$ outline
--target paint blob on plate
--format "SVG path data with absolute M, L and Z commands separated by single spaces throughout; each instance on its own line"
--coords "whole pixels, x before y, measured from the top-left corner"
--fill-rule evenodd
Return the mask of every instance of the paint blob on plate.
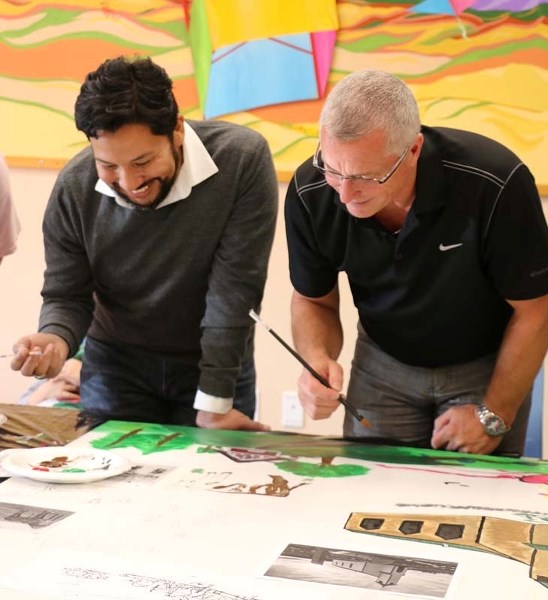
M 1 467 L 12 475 L 25 477 L 36 480 L 57 483 L 86 483 L 105 479 L 128 471 L 132 465 L 129 460 L 113 452 L 84 447 L 54 446 L 10 451 L 2 460 Z

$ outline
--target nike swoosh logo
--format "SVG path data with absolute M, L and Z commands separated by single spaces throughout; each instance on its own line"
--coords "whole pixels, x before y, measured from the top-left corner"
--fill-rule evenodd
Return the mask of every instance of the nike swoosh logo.
M 440 243 L 439 248 L 440 251 L 446 251 L 459 247 L 463 245 L 463 243 L 453 244 L 449 245 L 445 245 L 442 243 Z

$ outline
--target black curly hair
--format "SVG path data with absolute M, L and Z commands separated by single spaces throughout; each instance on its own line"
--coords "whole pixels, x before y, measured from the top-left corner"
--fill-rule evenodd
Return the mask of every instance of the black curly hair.
M 128 58 L 122 56 L 104 61 L 96 70 L 89 73 L 82 85 L 75 104 L 75 120 L 77 129 L 83 132 L 88 138 L 92 137 L 96 138 L 99 131 L 114 132 L 124 125 L 131 124 L 147 124 L 154 135 L 166 135 L 171 138 L 176 125 L 179 112 L 177 103 L 172 90 L 173 84 L 165 70 L 148 58 Z

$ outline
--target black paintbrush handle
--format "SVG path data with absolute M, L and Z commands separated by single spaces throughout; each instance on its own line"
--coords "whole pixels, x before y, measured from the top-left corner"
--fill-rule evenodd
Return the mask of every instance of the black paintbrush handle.
M 288 344 L 274 331 L 270 327 L 268 330 L 291 354 L 322 384 L 328 388 L 333 389 L 326 378 L 320 374 L 299 354 Z M 341 394 L 340 394 L 338 399 L 340 403 L 344 405 L 356 420 L 363 424 L 364 420 L 355 407 Z
M 291 354 L 320 382 L 325 386 L 331 388 L 329 383 L 326 378 L 321 375 L 300 355 L 288 344 L 274 331 L 270 328 L 269 331 Z

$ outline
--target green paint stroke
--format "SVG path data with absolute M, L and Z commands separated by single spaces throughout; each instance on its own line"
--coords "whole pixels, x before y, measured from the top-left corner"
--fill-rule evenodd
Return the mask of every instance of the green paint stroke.
M 454 67 L 458 65 L 464 65 L 472 63 L 480 63 L 485 60 L 492 58 L 512 57 L 513 54 L 520 51 L 526 51 L 531 50 L 536 52 L 542 54 L 548 49 L 548 41 L 542 39 L 537 37 L 529 40 L 521 40 L 518 42 L 510 42 L 498 45 L 496 47 L 473 50 L 463 55 L 455 57 L 440 67 L 429 72 L 428 74 L 438 73 Z M 425 74 L 417 74 L 415 75 L 406 75 L 407 79 L 420 78 Z
M 0 101 L 12 102 L 10 103 L 26 106 L 31 106 L 68 118 L 72 121 L 74 117 L 70 114 L 66 112 L 38 102 L 33 101 L 19 100 L 21 99 L 14 100 L 13 98 L 2 96 L 0 94 Z
M 542 3 L 537 6 L 527 10 L 517 12 L 501 11 L 484 11 L 486 10 L 478 11 L 471 7 L 465 11 L 481 19 L 485 22 L 496 20 L 498 20 L 502 17 L 510 15 L 512 19 L 527 22 L 532 22 L 544 17 L 548 16 L 548 4 Z
M 517 458 L 483 455 L 467 454 L 449 451 L 373 444 L 364 439 L 362 443 L 351 442 L 340 439 L 318 436 L 269 432 L 255 432 L 205 429 L 194 427 L 190 427 L 117 421 L 108 421 L 93 431 L 104 436 L 92 442 L 92 446 L 103 449 L 110 449 L 118 447 L 136 447 L 146 454 L 154 452 L 185 449 L 194 444 L 202 447 L 199 452 L 216 452 L 215 447 L 235 447 L 265 450 L 279 453 L 296 461 L 301 457 L 325 459 L 337 457 L 343 457 L 378 463 L 428 466 L 455 466 L 463 468 L 484 469 L 502 472 L 548 475 L 548 461 L 530 458 Z M 175 433 L 181 434 L 158 447 L 158 442 Z M 138 429 L 138 433 L 127 435 Z
M 371 470 L 369 468 L 358 465 L 345 464 L 339 465 L 331 465 L 313 464 L 306 462 L 288 460 L 274 463 L 280 470 L 301 476 L 312 477 L 335 478 L 349 477 L 365 475 Z
M 60 10 L 56 9 L 46 9 L 41 12 L 42 18 L 34 22 L 27 26 L 17 30 L 11 30 L 0 36 L 0 39 L 7 40 L 11 38 L 17 38 L 22 37 L 51 26 L 65 25 L 74 21 L 81 15 L 83 11 L 71 11 L 67 9 Z
M 56 27 L 73 23 L 87 11 L 75 10 L 70 10 L 67 8 L 55 8 L 49 8 L 41 9 L 40 14 L 43 16 L 39 20 L 17 30 L 11 30 L 3 34 L 0 33 L 0 39 L 7 41 L 11 38 L 20 38 L 49 27 Z M 188 37 L 185 24 L 183 18 L 163 23 L 155 21 L 151 21 L 145 17 L 126 13 L 118 14 L 115 12 L 103 11 L 105 15 L 106 20 L 110 19 L 113 21 L 122 18 L 128 21 L 132 21 L 143 26 L 154 30 L 161 31 L 171 36 L 176 40 L 185 42 L 188 46 Z M 95 31 L 93 30 L 84 34 L 86 38 L 92 37 L 100 37 L 100 30 Z M 50 38 L 46 43 L 52 43 Z M 58 36 L 54 39 L 61 39 Z
M 472 103 L 458 110 L 451 114 L 446 116 L 445 119 L 451 119 L 455 118 L 460 115 L 469 110 L 485 106 L 489 106 L 494 103 L 487 101 L 480 102 Z
M 453 119 L 467 111 L 485 106 L 490 106 L 495 103 L 488 101 L 476 101 L 478 102 L 473 102 L 463 107 L 444 117 L 446 119 Z M 452 98 L 444 97 L 435 100 L 431 102 L 426 105 L 426 109 L 427 111 L 439 104 L 450 100 L 451 102 Z
M 412 36 L 394 36 L 383 34 L 379 34 L 373 35 L 369 34 L 365 37 L 348 43 L 337 43 L 337 47 L 344 49 L 350 52 L 362 53 L 375 51 L 386 47 L 386 46 L 403 44 L 412 40 Z
M 142 18 L 136 17 L 134 20 L 146 27 L 155 30 L 162 31 L 183 42 L 187 45 L 189 44 L 188 34 L 186 26 L 183 19 L 166 22 L 161 23 L 161 22 L 147 20 L 146 18 Z

